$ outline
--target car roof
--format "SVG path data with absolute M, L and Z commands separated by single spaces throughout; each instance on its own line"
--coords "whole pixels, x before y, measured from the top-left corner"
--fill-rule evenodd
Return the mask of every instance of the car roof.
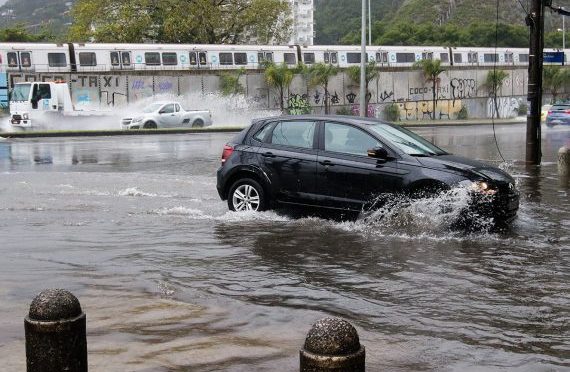
M 280 116 L 276 116 L 261 118 L 257 119 L 255 122 L 265 121 L 280 120 L 301 120 L 324 121 L 338 121 L 351 124 L 362 126 L 374 124 L 379 124 L 394 125 L 387 122 L 374 118 L 368 118 L 356 116 L 340 115 L 284 115 Z

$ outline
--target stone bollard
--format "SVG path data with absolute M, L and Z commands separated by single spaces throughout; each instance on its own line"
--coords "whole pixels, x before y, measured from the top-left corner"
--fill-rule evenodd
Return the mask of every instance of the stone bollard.
M 564 146 L 559 149 L 558 154 L 558 170 L 560 175 L 564 177 L 566 177 L 570 176 L 570 148 L 565 146 Z
M 79 301 L 72 293 L 61 289 L 49 289 L 43 291 L 35 297 L 30 306 L 29 313 L 25 320 L 26 355 L 28 372 L 57 372 L 61 371 L 74 372 L 86 372 L 88 368 L 87 361 L 86 316 L 82 311 Z
M 360 372 L 365 371 L 365 348 L 360 345 L 358 333 L 354 327 L 346 321 L 336 318 L 325 318 L 316 322 L 312 327 L 307 335 L 303 349 L 300 352 L 300 372 L 328 372 L 332 371 L 339 372 Z

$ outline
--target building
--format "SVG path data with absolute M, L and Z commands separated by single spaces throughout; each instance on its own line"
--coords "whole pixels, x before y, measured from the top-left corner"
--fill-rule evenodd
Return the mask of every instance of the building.
M 293 19 L 292 32 L 290 42 L 290 44 L 313 45 L 314 35 L 314 0 L 290 0 Z

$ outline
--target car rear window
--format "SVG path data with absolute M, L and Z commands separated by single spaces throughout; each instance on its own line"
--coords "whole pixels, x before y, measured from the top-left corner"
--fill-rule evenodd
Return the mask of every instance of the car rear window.
M 555 105 L 551 107 L 551 110 L 556 111 L 561 111 L 568 110 L 570 109 L 570 105 Z

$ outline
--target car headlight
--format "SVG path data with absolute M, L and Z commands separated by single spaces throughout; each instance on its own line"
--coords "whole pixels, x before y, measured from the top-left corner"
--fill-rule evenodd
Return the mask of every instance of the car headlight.
M 483 181 L 464 181 L 459 184 L 461 185 L 468 188 L 468 190 L 482 194 L 487 195 L 495 195 L 498 191 L 497 189 L 487 182 Z
M 29 118 L 29 117 L 28 113 L 24 113 L 22 116 L 22 117 L 24 120 L 28 120 Z
M 141 121 L 143 120 L 143 117 L 135 117 L 134 119 L 133 117 L 132 123 L 142 122 Z

